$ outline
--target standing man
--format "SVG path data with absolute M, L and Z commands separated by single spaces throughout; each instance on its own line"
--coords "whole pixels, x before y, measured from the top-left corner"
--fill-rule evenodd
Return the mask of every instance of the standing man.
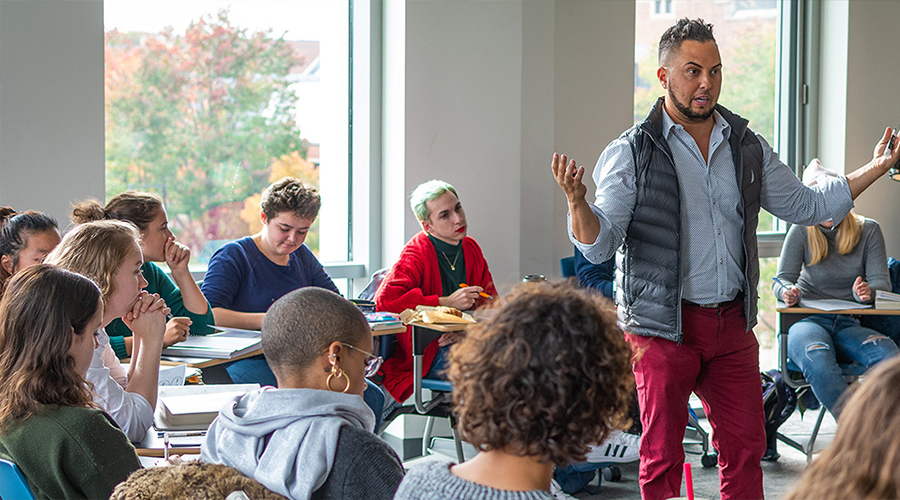
M 760 207 L 783 219 L 805 226 L 843 218 L 853 206 L 853 199 L 900 159 L 900 147 L 882 157 L 891 132 L 889 128 L 875 147 L 873 160 L 845 177 L 821 177 L 814 188 L 805 187 L 790 168 L 783 164 L 763 138 L 749 130 L 747 121 L 717 104 L 722 81 L 722 62 L 710 24 L 682 18 L 660 37 L 658 79 L 666 95 L 658 100 L 645 120 L 624 133 L 604 150 L 595 166 L 596 200 L 592 205 L 585 200 L 584 168 L 555 153 L 550 168 L 568 200 L 571 239 L 590 261 L 600 263 L 616 255 L 616 299 L 619 323 L 629 341 L 644 352 L 634 366 L 644 432 L 641 447 L 640 481 L 644 500 L 654 500 L 680 496 L 684 432 L 689 394 L 698 393 L 713 427 L 713 444 L 719 452 L 721 498 L 763 499 L 761 458 L 766 448 L 757 343 L 751 328 L 756 324 L 759 269 L 756 231 Z

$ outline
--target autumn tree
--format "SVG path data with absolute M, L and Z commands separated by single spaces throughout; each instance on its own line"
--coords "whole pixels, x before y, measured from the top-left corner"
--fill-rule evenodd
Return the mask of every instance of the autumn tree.
M 287 42 L 269 32 L 253 32 L 232 25 L 225 10 L 214 16 L 208 14 L 191 23 L 184 33 L 175 34 L 171 27 L 157 34 L 107 32 L 105 58 L 107 195 L 112 196 L 130 188 L 157 192 L 164 197 L 168 211 L 177 215 L 172 224 L 187 231 L 191 223 L 207 218 L 214 208 L 234 203 L 239 211 L 245 199 L 259 193 L 269 181 L 272 160 L 287 155 L 305 156 L 307 146 L 294 119 L 295 96 L 289 78 L 291 67 L 300 63 Z M 202 240 L 228 236 L 206 229 L 193 228 Z

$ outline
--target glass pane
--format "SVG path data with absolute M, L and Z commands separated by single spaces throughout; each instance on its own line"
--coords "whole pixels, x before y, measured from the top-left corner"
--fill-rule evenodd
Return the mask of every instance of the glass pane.
M 760 367 L 766 368 L 778 366 L 776 336 L 777 327 L 776 318 L 776 302 L 772 290 L 772 279 L 777 273 L 778 257 L 760 258 L 760 277 L 758 287 L 759 298 L 758 305 L 757 325 L 754 330 L 760 345 Z
M 644 119 L 657 98 L 664 95 L 656 75 L 658 67 L 658 41 L 663 32 L 680 17 L 701 18 L 714 26 L 713 32 L 718 43 L 723 65 L 723 81 L 719 103 L 749 120 L 751 128 L 765 138 L 771 146 L 775 146 L 775 118 L 778 114 L 776 95 L 776 60 L 778 37 L 777 29 L 779 12 L 777 0 L 636 0 L 634 123 Z M 777 221 L 769 212 L 761 211 L 758 232 L 778 231 Z
M 305 243 L 324 261 L 345 261 L 348 257 L 349 183 L 349 1 L 314 0 L 194 0 L 108 0 L 104 1 L 106 122 L 106 192 L 108 198 L 129 189 L 155 192 L 164 198 L 172 228 L 179 240 L 192 248 L 194 262 L 204 263 L 224 242 L 259 231 L 259 194 L 270 183 L 288 174 L 320 188 L 323 202 L 320 219 L 328 219 L 313 226 Z

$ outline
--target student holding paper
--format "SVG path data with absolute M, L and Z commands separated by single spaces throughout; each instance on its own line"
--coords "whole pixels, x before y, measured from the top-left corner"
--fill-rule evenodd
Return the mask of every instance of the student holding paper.
M 168 347 L 187 338 L 187 334 L 204 335 L 214 331 L 208 326 L 214 323 L 213 313 L 206 299 L 194 280 L 188 268 L 191 255 L 190 249 L 176 240 L 168 225 L 167 213 L 159 196 L 148 193 L 129 191 L 113 197 L 104 207 L 95 200 L 87 200 L 75 206 L 72 212 L 72 221 L 77 224 L 98 220 L 121 220 L 134 224 L 140 232 L 141 249 L 145 261 L 140 269 L 147 283 L 145 290 L 151 294 L 159 294 L 170 308 L 174 317 L 167 322 L 163 346 Z M 110 338 L 110 345 L 120 359 L 132 356 L 132 332 L 120 319 L 116 319 L 105 328 Z M 170 277 L 154 262 L 165 262 L 171 273 Z
M 142 290 L 147 284 L 140 271 L 143 262 L 138 233 L 132 224 L 119 221 L 98 221 L 78 225 L 67 233 L 60 244 L 47 258 L 47 262 L 68 270 L 83 274 L 97 283 L 103 293 L 104 311 L 102 326 L 108 325 L 113 319 L 121 318 L 134 334 L 131 363 L 127 374 L 109 344 L 109 338 L 102 327 L 98 333 L 98 342 L 85 378 L 93 387 L 95 403 L 110 415 L 131 441 L 140 441 L 153 422 L 153 413 L 157 398 L 158 371 L 166 324 L 166 315 L 170 310 L 159 296 Z
M 0 305 L 0 457 L 17 463 L 37 498 L 108 498 L 116 484 L 123 481 L 140 466 L 134 449 L 109 416 L 94 405 L 90 389 L 85 382 L 104 315 L 104 303 L 97 285 L 84 276 L 48 265 L 39 264 L 17 273 L 10 281 Z
M 773 293 L 789 306 L 796 305 L 801 298 L 818 299 L 840 299 L 868 304 L 874 302 L 875 290 L 887 290 L 891 288 L 886 265 L 884 238 L 877 222 L 850 212 L 834 229 L 832 221 L 809 227 L 793 225 L 786 236 L 781 255 Z M 851 315 L 815 314 L 800 320 L 788 330 L 788 356 L 799 366 L 817 398 L 836 417 L 841 413 L 840 397 L 847 387 L 837 360 L 854 361 L 868 368 L 898 353 L 898 346 L 882 333 L 861 326 L 857 318 Z M 829 173 L 816 160 L 804 173 L 804 183 L 815 185 L 817 175 Z

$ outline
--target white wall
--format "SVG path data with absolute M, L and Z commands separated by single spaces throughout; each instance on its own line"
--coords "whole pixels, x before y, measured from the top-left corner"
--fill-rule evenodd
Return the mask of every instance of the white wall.
M 896 83 L 900 78 L 900 71 L 896 63 L 896 22 L 900 17 L 900 2 L 867 0 L 836 0 L 823 3 L 823 29 L 822 76 L 823 86 L 831 86 L 831 92 L 819 103 L 822 114 L 819 143 L 822 147 L 822 157 L 825 164 L 844 165 L 848 172 L 871 160 L 874 147 L 887 126 L 896 127 L 900 121 L 900 101 L 897 97 Z M 900 212 L 900 184 L 882 177 L 856 200 L 856 211 L 879 221 L 883 230 L 889 256 L 900 257 L 900 224 L 897 217 Z M 829 64 L 835 70 L 828 73 L 825 69 Z
M 502 289 L 519 281 L 525 272 L 559 276 L 559 258 L 573 253 L 565 233 L 565 201 L 549 173 L 549 159 L 555 149 L 563 150 L 591 166 L 604 146 L 631 124 L 631 102 L 620 97 L 631 94 L 633 86 L 633 51 L 608 49 L 630 44 L 633 39 L 633 0 L 590 2 L 572 0 L 552 2 L 530 0 L 449 2 L 411 0 L 396 8 L 405 14 L 405 62 L 386 62 L 386 73 L 404 71 L 405 102 L 386 101 L 385 115 L 397 117 L 384 131 L 387 148 L 384 164 L 392 183 L 389 213 L 404 212 L 403 238 L 397 228 L 386 230 L 385 256 L 394 259 L 403 243 L 420 229 L 400 193 L 406 195 L 421 182 L 437 177 L 454 184 L 467 211 L 470 235 L 482 245 L 496 282 Z M 398 137 L 404 138 L 402 150 L 396 147 Z M 397 51 L 385 58 L 398 57 Z
M 102 1 L 97 0 L 68 1 L 60 0 L 1 0 L 0 5 L 0 203 L 19 209 L 35 209 L 54 215 L 63 227 L 67 226 L 71 202 L 78 199 L 104 196 L 103 33 Z

